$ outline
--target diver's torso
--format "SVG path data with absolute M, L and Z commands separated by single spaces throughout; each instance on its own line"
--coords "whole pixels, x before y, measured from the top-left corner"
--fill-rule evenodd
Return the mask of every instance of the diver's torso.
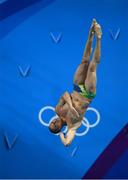
M 91 100 L 88 99 L 79 94 L 78 92 L 74 91 L 70 94 L 70 95 L 72 102 L 74 108 L 75 108 L 79 115 L 79 116 L 78 118 L 75 112 L 74 114 L 73 110 L 72 112 L 68 104 L 66 103 L 62 106 L 58 107 L 58 111 L 57 112 L 58 116 L 60 116 L 63 121 L 66 122 L 66 123 L 69 129 L 70 128 L 76 127 L 78 128 L 81 124 L 85 113 L 91 101 Z

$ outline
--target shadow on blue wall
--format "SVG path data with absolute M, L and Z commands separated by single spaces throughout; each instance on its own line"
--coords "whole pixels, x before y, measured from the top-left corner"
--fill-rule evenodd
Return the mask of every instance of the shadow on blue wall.
M 56 0 L 17 0 L 8 0 L 0 5 L 1 12 L 0 19 L 1 22 L 0 23 L 1 30 L 0 33 L 0 39 L 3 38 L 10 32 L 20 24 L 26 20 L 37 12 L 43 8 L 44 8 Z M 6 21 L 6 18 L 8 18 L 8 21 Z M 34 5 L 34 9 L 33 7 Z

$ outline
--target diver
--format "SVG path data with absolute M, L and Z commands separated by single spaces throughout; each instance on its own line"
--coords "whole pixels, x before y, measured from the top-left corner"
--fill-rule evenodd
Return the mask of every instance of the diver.
M 52 120 L 52 121 L 49 126 L 50 131 L 53 133 L 59 133 L 60 137 L 61 140 L 64 145 L 67 146 L 71 143 L 75 136 L 76 131 L 81 125 L 86 111 L 89 105 L 92 101 L 93 99 L 96 95 L 96 76 L 97 66 L 100 62 L 101 41 L 102 31 L 101 32 L 101 27 L 94 18 L 93 21 L 89 31 L 88 39 L 86 45 L 82 59 L 81 63 L 78 67 L 75 73 L 74 78 L 74 88 L 72 93 L 70 94 L 66 91 L 62 96 L 59 101 L 55 109 L 55 111 L 58 116 L 58 118 Z M 94 52 L 92 58 L 90 62 L 90 58 L 92 51 L 92 45 L 94 37 L 95 35 L 96 39 L 96 43 Z M 65 136 L 61 131 L 61 130 L 63 126 L 67 126 L 68 130 L 67 134 Z

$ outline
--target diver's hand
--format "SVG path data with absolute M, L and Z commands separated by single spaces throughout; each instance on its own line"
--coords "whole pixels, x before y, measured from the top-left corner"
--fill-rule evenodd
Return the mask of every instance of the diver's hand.
M 64 135 L 61 131 L 60 134 L 59 133 L 60 137 L 60 138 L 63 144 L 66 146 L 70 145 L 75 136 L 76 130 L 70 129 L 68 129 L 68 131 L 66 135 L 66 137 L 64 137 Z

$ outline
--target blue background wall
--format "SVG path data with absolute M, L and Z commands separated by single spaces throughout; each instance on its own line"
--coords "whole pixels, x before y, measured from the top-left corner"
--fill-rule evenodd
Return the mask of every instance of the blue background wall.
M 128 81 L 127 74 L 127 32 L 128 28 L 127 23 L 128 2 L 125 0 L 107 0 L 99 1 L 93 0 L 89 1 L 79 0 L 41 0 L 37 1 L 31 0 L 23 1 L 10 0 L 6 1 L 1 1 L 0 8 L 1 6 L 0 36 L 1 40 L 0 45 L 0 178 L 81 178 L 88 170 L 97 158 L 128 121 L 127 114 L 127 86 Z M 97 95 L 91 106 L 97 109 L 101 116 L 100 123 L 95 128 L 90 130 L 87 135 L 80 137 L 76 137 L 71 146 L 65 148 L 61 143 L 59 137 L 50 133 L 47 128 L 41 125 L 38 118 L 38 114 L 41 108 L 48 105 L 55 106 L 60 96 L 65 90 L 72 91 L 72 81 L 74 73 L 81 59 L 91 22 L 94 16 L 101 25 L 103 33 L 102 42 L 101 64 L 99 65 L 97 74 L 98 78 Z M 61 32 L 62 36 L 59 43 L 54 42 L 50 35 L 51 31 L 56 39 Z M 28 73 L 25 78 L 20 74 L 19 65 L 24 73 L 29 69 Z M 45 120 L 48 122 L 52 114 L 50 112 L 45 115 Z M 87 118 L 93 121 L 93 116 L 88 113 Z M 72 152 L 77 147 L 76 155 L 72 157 Z M 14 145 L 9 149 L 8 146 L 9 142 Z M 112 177 L 110 172 L 107 177 Z M 128 178 L 128 174 L 122 175 Z

